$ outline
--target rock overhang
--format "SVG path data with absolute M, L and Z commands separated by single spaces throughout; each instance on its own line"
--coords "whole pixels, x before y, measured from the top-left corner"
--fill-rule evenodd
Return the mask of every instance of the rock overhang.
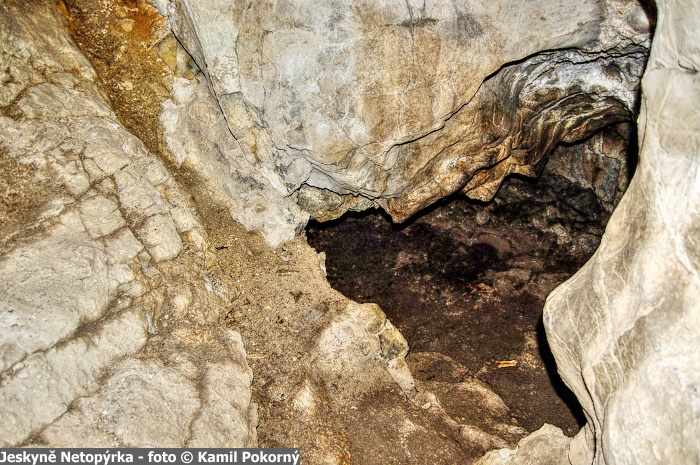
M 444 196 L 462 189 L 470 198 L 491 199 L 502 179 L 510 173 L 537 175 L 548 155 L 560 141 L 570 142 L 585 138 L 603 126 L 634 118 L 639 81 L 650 43 L 650 22 L 642 6 L 631 2 L 577 2 L 565 5 L 548 2 L 409 2 L 400 5 L 387 2 L 295 2 L 293 9 L 287 3 L 233 3 L 216 0 L 182 0 L 160 6 L 169 19 L 175 34 L 200 67 L 235 139 L 246 157 L 284 197 L 308 187 L 367 198 L 361 204 L 383 207 L 399 222 Z M 311 217 L 325 217 L 311 210 Z

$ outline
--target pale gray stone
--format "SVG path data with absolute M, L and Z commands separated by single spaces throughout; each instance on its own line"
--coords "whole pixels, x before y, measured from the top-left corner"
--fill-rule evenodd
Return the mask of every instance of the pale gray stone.
M 169 215 L 154 215 L 145 220 L 144 224 L 139 230 L 139 234 L 144 244 L 156 263 L 175 258 L 180 252 L 182 248 L 182 242 L 174 223 L 172 219 Z
M 178 81 L 160 116 L 175 165 L 201 176 L 202 186 L 249 230 L 260 230 L 274 246 L 296 237 L 312 212 L 382 206 L 398 220 L 458 189 L 477 199 L 489 199 L 508 173 L 536 174 L 557 142 L 575 142 L 603 125 L 630 119 L 637 104 L 636 89 L 647 52 L 650 25 L 638 2 L 607 1 L 379 2 L 231 2 L 220 0 L 178 0 L 156 3 L 202 70 L 201 81 Z M 121 126 L 97 88 L 95 71 L 75 46 L 51 2 L 29 4 L 14 0 L 0 3 L 0 143 L 11 159 L 36 169 L 38 186 L 54 171 L 60 184 L 22 226 L 22 242 L 1 241 L 0 275 L 0 445 L 19 445 L 37 436 L 49 445 L 156 446 L 255 445 L 256 413 L 251 398 L 251 377 L 240 336 L 228 335 L 228 352 L 211 361 L 198 355 L 215 349 L 192 336 L 221 337 L 206 324 L 219 318 L 217 302 L 210 316 L 196 313 L 215 297 L 186 261 L 206 260 L 206 254 L 184 254 L 180 233 L 191 232 L 199 248 L 208 246 L 195 212 L 164 165 Z M 573 441 L 548 427 L 522 441 L 515 453 L 500 451 L 491 456 L 498 463 L 610 464 L 693 463 L 700 461 L 697 335 L 700 288 L 698 145 L 698 9 L 688 0 L 658 2 L 660 12 L 652 58 L 645 75 L 640 128 L 641 164 L 592 261 L 547 300 L 546 325 L 561 373 L 583 404 L 590 423 Z M 375 306 L 350 304 L 332 313 L 311 344 L 307 379 L 295 381 L 293 402 L 302 418 L 324 419 L 323 388 L 340 382 L 346 407 L 376 386 L 397 382 L 409 399 L 416 399 L 416 386 L 403 359 L 408 344 Z M 161 350 L 141 350 L 168 341 L 163 312 L 170 300 L 196 329 Z M 499 444 L 498 438 L 477 428 L 465 428 L 462 436 L 487 448 Z M 188 288 L 176 300 L 172 286 Z M 607 180 L 597 187 L 608 193 L 613 181 Z
M 105 238 L 105 251 L 114 262 L 119 263 L 129 263 L 143 248 L 143 244 L 136 238 L 131 230 L 127 228 L 125 228 L 112 235 L 111 237 Z
M 227 365 L 208 365 L 206 375 L 206 389 L 203 395 L 202 406 L 199 416 L 192 425 L 192 435 L 187 444 L 190 447 L 210 447 L 214 444 L 218 447 L 253 447 L 256 443 L 255 421 L 250 420 L 256 418 L 255 404 L 251 403 L 251 394 L 250 387 L 252 380 L 252 371 L 244 363 L 243 366 Z M 243 350 L 242 341 L 239 349 Z
M 80 205 L 81 217 L 87 231 L 93 239 L 96 239 L 112 233 L 126 225 L 126 223 L 119 212 L 118 205 L 114 202 L 98 194 L 83 200 Z
M 171 178 L 167 169 L 161 161 L 151 157 L 145 158 L 136 158 L 135 163 L 136 167 L 143 177 L 144 176 L 151 185 L 156 186 L 166 183 Z
M 130 164 L 130 158 L 123 153 L 123 139 L 126 137 L 115 122 L 102 119 L 98 120 L 88 117 L 82 118 L 73 125 L 73 136 L 85 142 L 84 156 L 93 161 L 103 174 L 110 176 Z
M 174 369 L 132 359 L 128 359 L 116 367 L 114 374 L 108 379 L 104 390 L 96 395 L 79 399 L 74 409 L 44 431 L 41 436 L 55 445 L 73 444 L 78 437 L 103 447 L 108 447 L 115 442 L 132 447 L 182 447 L 188 435 L 188 425 L 192 421 L 199 404 L 193 384 Z M 206 442 L 204 447 L 214 445 Z M 221 426 L 213 422 L 212 426 Z
M 95 333 L 92 339 L 83 338 L 75 339 L 60 348 L 54 348 L 45 353 L 37 353 L 27 358 L 22 366 L 9 375 L 4 375 L 0 387 L 0 410 L 4 420 L 0 425 L 0 443 L 3 447 L 16 446 L 30 435 L 37 432 L 67 411 L 72 401 L 76 398 L 90 393 L 98 387 L 98 381 L 104 370 L 115 360 L 126 355 L 132 354 L 142 347 L 146 340 L 146 327 L 144 317 L 136 312 L 128 312 L 111 321 L 107 321 Z
M 520 441 L 515 449 L 501 449 L 489 452 L 478 461 L 476 465 L 572 465 L 568 457 L 569 446 L 571 438 L 566 437 L 560 429 L 552 425 L 545 424 L 538 430 Z
M 196 389 L 192 383 L 172 368 L 160 366 L 154 362 L 143 362 L 139 360 L 128 359 L 115 368 L 114 373 L 107 381 L 104 390 L 99 394 L 83 401 L 81 410 L 85 416 L 93 421 L 99 420 L 103 427 L 119 438 L 121 444 L 132 447 L 183 447 L 189 434 L 189 425 L 200 405 Z
M 76 410 L 69 411 L 62 416 L 55 422 L 42 431 L 41 438 L 46 444 L 50 444 L 54 447 L 71 447 L 78 443 L 81 447 L 102 448 L 109 448 L 118 446 L 114 438 L 109 434 L 102 431 L 99 426 L 99 422 L 95 422 L 80 413 L 79 413 L 84 400 L 79 398 L 76 402 Z
M 112 114 L 111 109 L 103 102 L 90 98 L 90 96 L 56 84 L 43 83 L 29 88 L 17 105 L 20 110 L 30 119 L 36 119 L 49 113 L 51 117 L 57 119 L 89 115 L 98 116 L 108 116 Z M 66 103 L 57 108 L 50 103 L 55 99 Z M 71 76 L 71 81 L 75 82 L 75 78 Z M 68 76 L 62 72 L 61 76 Z
M 251 375 L 239 335 L 230 335 L 227 342 L 231 347 L 211 370 L 210 382 L 199 384 L 143 353 L 151 329 L 155 327 L 165 279 L 187 272 L 187 264 L 178 269 L 167 261 L 183 248 L 178 230 L 200 234 L 199 247 L 206 246 L 195 212 L 161 161 L 149 154 L 141 141 L 123 128 L 95 86 L 96 74 L 68 34 L 59 12 L 50 1 L 33 5 L 12 1 L 0 4 L 0 73 L 13 81 L 0 84 L 2 107 L 0 142 L 3 157 L 29 167 L 36 178 L 23 187 L 23 194 L 41 199 L 38 207 L 20 205 L 17 218 L 21 241 L 0 237 L 0 417 L 0 446 L 26 445 L 29 438 L 40 438 L 46 446 L 98 446 L 151 445 L 184 446 L 190 435 L 190 427 L 199 410 L 205 391 L 213 403 L 223 398 L 225 405 L 212 405 L 197 426 L 201 445 L 256 446 L 255 428 L 257 421 L 250 391 Z M 195 359 L 193 379 L 204 362 Z M 186 355 L 190 346 L 177 348 Z M 143 233 L 143 242 L 134 232 Z
M 694 31 L 700 27 L 700 13 L 691 1 L 658 2 L 659 16 L 652 52 L 643 81 L 643 96 L 639 121 L 640 161 L 629 188 L 611 218 L 600 246 L 594 256 L 578 273 L 549 296 L 545 310 L 545 326 L 561 375 L 580 400 L 595 438 L 595 446 L 590 448 L 594 464 L 637 465 L 664 463 L 698 463 L 700 459 L 700 397 L 700 359 L 697 355 L 698 347 L 697 328 L 700 321 L 700 245 L 697 240 L 700 217 L 700 140 L 697 136 L 700 118 L 699 40 Z
M 138 218 L 146 218 L 153 215 L 160 215 L 168 213 L 168 207 L 160 192 L 142 176 L 135 166 L 128 166 L 113 174 L 117 185 L 117 190 L 121 207 L 128 213 L 132 214 Z
M 0 259 L 0 323 L 2 371 L 6 370 L 23 357 L 40 350 L 46 350 L 71 334 L 82 323 L 96 319 L 105 311 L 114 289 L 110 287 L 107 275 L 106 255 L 101 245 L 93 241 L 86 232 L 78 212 L 62 215 L 62 224 L 56 227 L 52 235 L 27 247 L 18 248 Z
M 88 190 L 90 186 L 90 181 L 88 176 L 82 166 L 79 160 L 71 160 L 62 164 L 56 163 L 54 164 L 54 168 L 64 181 L 64 185 L 71 196 L 76 197 L 80 196 Z
M 240 144 L 231 133 L 218 104 L 208 91 L 204 81 L 198 84 L 180 78 L 175 84 L 173 98 L 164 102 L 160 118 L 164 127 L 165 139 L 176 163 L 180 165 L 185 162 L 199 174 L 214 196 L 228 208 L 232 218 L 250 229 L 262 231 L 269 242 L 275 245 L 295 237 L 308 219 L 308 213 L 303 212 L 296 204 L 294 196 L 290 196 L 285 181 L 273 172 L 261 170 L 256 166 L 255 158 L 261 155 L 267 142 L 261 141 L 260 154 L 242 150 Z M 291 161 L 284 170 L 288 173 L 296 167 Z
M 550 173 L 562 175 L 582 187 L 592 189 L 603 207 L 608 211 L 612 211 L 629 185 L 632 167 L 628 163 L 628 145 L 633 137 L 631 124 L 625 124 L 604 131 L 595 135 L 583 143 L 572 146 L 561 146 L 557 148 L 545 167 L 545 173 Z
M 199 223 L 190 209 L 184 206 L 176 206 L 170 210 L 171 217 L 176 227 L 177 232 L 182 233 L 188 232 L 199 226 Z
M 604 124 L 631 117 L 636 104 L 634 88 L 639 78 L 649 42 L 649 23 L 640 5 L 614 1 L 565 3 L 496 1 L 400 3 L 368 1 L 359 3 L 295 1 L 292 8 L 285 2 L 243 4 L 217 0 L 178 0 L 159 7 L 169 18 L 175 33 L 202 70 L 216 105 L 224 114 L 243 156 L 224 151 L 224 158 L 241 157 L 256 169 L 276 191 L 289 195 L 304 185 L 367 197 L 364 209 L 379 204 L 399 222 L 445 195 L 462 189 L 471 197 L 486 201 L 494 195 L 502 179 L 510 173 L 535 175 L 557 142 L 583 139 Z M 269 237 L 270 222 L 254 225 Z M 490 89 L 480 88 L 489 75 Z M 334 210 L 330 204 L 316 210 Z M 303 217 L 289 217 L 291 221 L 303 221 Z M 591 98 L 566 98 L 583 94 Z
M 380 307 L 375 304 L 358 304 L 351 301 L 345 310 L 330 323 L 319 336 L 313 356 L 314 374 L 330 385 L 336 383 L 344 385 L 343 391 L 336 394 L 341 399 L 350 399 L 361 395 L 392 379 L 401 387 L 409 398 L 415 397 L 415 383 L 404 361 L 408 348 L 406 340 L 387 319 Z

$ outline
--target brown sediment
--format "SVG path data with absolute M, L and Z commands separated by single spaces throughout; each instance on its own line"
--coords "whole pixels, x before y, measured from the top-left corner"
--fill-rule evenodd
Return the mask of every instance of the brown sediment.
M 127 0 L 63 0 L 59 4 L 67 22 L 69 31 L 78 46 L 96 69 L 100 79 L 102 89 L 108 97 L 111 105 L 120 122 L 131 132 L 141 139 L 150 151 L 157 154 L 161 153 L 159 122 L 160 104 L 169 96 L 172 77 L 169 69 L 158 55 L 156 48 L 160 38 L 164 37 L 165 19 L 159 15 L 156 9 L 145 1 Z

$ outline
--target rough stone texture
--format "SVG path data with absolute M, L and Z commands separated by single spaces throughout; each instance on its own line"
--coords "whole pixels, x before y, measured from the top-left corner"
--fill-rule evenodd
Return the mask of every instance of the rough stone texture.
M 542 428 L 523 439 L 518 443 L 518 447 L 512 450 L 502 449 L 490 452 L 477 462 L 477 465 L 506 465 L 515 463 L 523 465 L 571 465 L 568 452 L 571 439 L 565 436 L 560 429 L 546 423 Z
M 251 374 L 238 333 L 210 328 L 206 337 L 197 334 L 208 327 L 185 315 L 167 315 L 167 297 L 181 289 L 180 278 L 192 283 L 201 278 L 197 255 L 202 253 L 204 232 L 188 199 L 160 160 L 148 153 L 141 141 L 122 127 L 102 95 L 94 69 L 74 45 L 53 2 L 45 1 L 7 1 L 0 4 L 0 107 L 0 184 L 3 194 L 0 245 L 0 429 L 0 446 L 25 445 L 29 438 L 40 446 L 144 446 L 177 447 L 192 444 L 211 446 L 255 446 L 256 409 L 251 400 Z M 183 296 L 180 303 L 195 312 L 200 307 L 220 310 L 226 303 L 226 295 L 210 295 L 202 285 Z M 178 332 L 166 327 L 182 325 L 182 320 L 190 323 Z M 167 354 L 159 353 L 159 347 L 172 345 Z M 164 357 L 181 361 L 164 365 Z
M 635 143 L 631 139 L 635 136 L 631 133 L 635 130 L 628 122 L 603 130 L 582 143 L 571 146 L 558 146 L 545 166 L 544 173 L 549 173 L 562 175 L 582 187 L 592 189 L 605 209 L 611 212 L 618 204 L 623 194 L 627 189 L 636 165 Z
M 166 153 L 164 163 L 122 126 L 105 99 L 94 69 L 69 39 L 58 10 L 51 1 L 5 2 L 0 6 L 1 65 L 9 75 L 1 89 L 8 95 L 0 113 L 0 186 L 3 194 L 0 245 L 0 417 L 0 446 L 183 447 L 250 447 L 258 445 L 258 426 L 265 445 L 301 445 L 308 463 L 339 463 L 367 446 L 358 436 L 383 429 L 382 444 L 392 445 L 399 430 L 404 446 L 400 453 L 417 463 L 455 463 L 471 457 L 451 434 L 453 426 L 438 407 L 425 411 L 406 399 L 422 399 L 405 362 L 407 343 L 376 305 L 357 305 L 331 289 L 325 280 L 323 259 L 299 237 L 273 250 L 264 240 L 230 219 L 255 205 L 272 208 L 276 201 L 266 187 L 257 191 L 248 182 L 266 178 L 251 170 L 249 178 L 234 177 L 230 183 L 216 184 L 234 160 L 223 157 L 216 145 L 237 144 L 226 128 L 219 138 L 221 113 L 205 118 L 212 99 L 197 82 L 176 82 L 172 100 L 164 104 L 164 114 L 178 105 L 176 117 L 203 135 L 194 145 Z M 250 221 L 268 218 L 269 243 L 293 236 L 297 230 L 278 227 L 279 210 L 267 216 L 262 209 Z M 388 446 L 382 460 L 397 455 Z M 188 101 L 187 91 L 202 93 Z M 381 412 L 369 420 L 368 412 Z
M 700 360 L 698 356 L 698 324 L 700 317 L 700 244 L 697 239 L 700 216 L 700 143 L 698 138 L 700 90 L 700 43 L 696 32 L 700 26 L 700 11 L 694 1 L 657 1 L 659 15 L 651 56 L 643 81 L 643 96 L 639 121 L 640 156 L 638 168 L 627 192 L 612 216 L 599 249 L 590 261 L 576 275 L 550 295 L 545 311 L 547 333 L 562 376 L 580 400 L 595 438 L 594 464 L 698 463 L 700 459 L 700 401 Z
M 377 305 L 371 304 L 361 305 L 352 303 L 340 318 L 330 324 L 319 337 L 316 350 L 316 358 L 313 362 L 316 376 L 325 384 L 330 385 L 335 383 L 344 385 L 344 390 L 335 394 L 340 399 L 356 399 L 358 395 L 367 391 L 368 387 L 377 384 L 376 376 L 387 376 L 371 367 L 376 363 L 375 358 L 380 357 L 388 362 L 404 357 L 408 351 L 408 344 L 401 334 L 394 328 Z M 410 397 L 415 397 L 415 389 L 409 371 L 407 384 L 404 389 Z M 377 354 L 373 357 L 368 357 L 369 354 Z M 403 368 L 408 371 L 404 363 Z
M 257 171 L 255 192 L 270 193 L 271 205 L 294 214 L 283 217 L 264 214 L 270 219 L 254 221 L 253 214 L 235 213 L 269 235 L 272 227 L 288 229 L 305 219 L 291 205 L 293 193 L 325 188 L 347 198 L 307 194 L 303 205 L 314 218 L 329 219 L 346 211 L 380 205 L 399 221 L 448 194 L 461 189 L 475 199 L 490 200 L 504 176 L 511 173 L 536 174 L 557 142 L 579 140 L 606 124 L 631 118 L 648 41 L 648 22 L 641 7 L 633 2 L 477 2 L 323 2 L 232 2 L 220 0 L 180 0 L 155 2 L 198 65 L 236 143 L 222 154 L 224 167 L 246 178 Z M 233 199 L 240 203 L 241 192 L 232 192 Z
M 156 47 L 180 77 L 162 108 L 168 166 L 122 126 L 107 101 L 94 69 L 70 39 L 54 2 L 6 0 L 0 4 L 0 394 L 0 445 L 93 446 L 255 446 L 259 427 L 263 445 L 301 445 L 312 463 L 385 463 L 398 455 L 407 463 L 468 463 L 489 448 L 513 441 L 520 431 L 500 431 L 509 425 L 459 424 L 450 416 L 464 406 L 447 400 L 441 386 L 418 387 L 405 364 L 406 343 L 377 307 L 356 305 L 327 287 L 321 258 L 296 235 L 310 214 L 327 218 L 379 204 L 400 220 L 444 195 L 461 189 L 474 198 L 489 199 L 507 173 L 535 174 L 557 142 L 579 140 L 604 125 L 630 119 L 648 37 L 648 22 L 637 2 L 531 2 L 325 3 L 230 2 L 222 0 L 155 1 L 203 73 L 196 78 L 171 39 Z M 570 442 L 551 430 L 521 443 L 520 456 L 528 460 L 533 448 L 574 464 L 693 463 L 700 460 L 697 338 L 700 246 L 697 240 L 700 197 L 698 177 L 698 8 L 680 0 L 659 3 L 658 35 L 644 80 L 640 166 L 629 190 L 614 215 L 599 251 L 583 270 L 550 297 L 545 321 L 562 374 L 584 405 L 590 424 Z M 499 399 L 477 384 L 460 387 L 503 416 Z M 230 221 L 231 215 L 248 228 L 264 232 L 267 243 Z M 495 458 L 519 457 L 502 451 Z
M 180 78 L 174 85 L 172 97 L 163 103 L 161 118 L 166 143 L 174 163 L 196 172 L 201 182 L 207 184 L 213 197 L 228 208 L 231 217 L 251 230 L 263 231 L 269 243 L 276 244 L 295 238 L 308 219 L 308 213 L 303 212 L 295 203 L 296 195 L 288 196 L 288 191 L 275 189 L 281 185 L 272 175 L 255 167 L 255 154 L 244 150 L 229 130 L 217 102 L 207 89 L 206 81 L 200 76 L 200 82 Z

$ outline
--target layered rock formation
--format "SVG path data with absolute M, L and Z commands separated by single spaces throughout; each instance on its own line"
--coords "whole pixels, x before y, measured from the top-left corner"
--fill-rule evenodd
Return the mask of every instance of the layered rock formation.
M 231 2 L 223 0 L 156 0 L 162 19 L 147 2 L 6 0 L 0 4 L 0 382 L 0 445 L 203 446 L 301 445 L 309 463 L 346 463 L 362 437 L 406 463 L 472 463 L 488 448 L 512 442 L 451 419 L 430 392 L 418 392 L 405 362 L 406 342 L 377 306 L 352 303 L 326 285 L 321 258 L 298 236 L 310 216 L 331 219 L 349 210 L 381 206 L 399 221 L 455 190 L 488 201 L 508 173 L 538 174 L 556 143 L 581 140 L 604 126 L 633 118 L 649 39 L 649 20 L 640 4 L 618 0 L 571 2 L 362 2 Z M 694 32 L 700 25 L 697 8 L 689 2 L 659 3 L 658 33 L 644 81 L 638 172 L 611 222 L 599 252 L 580 273 L 550 297 L 545 319 L 562 374 L 586 410 L 590 422 L 573 442 L 548 429 L 522 442 L 519 452 L 498 451 L 498 460 L 542 463 L 544 455 L 575 464 L 688 463 L 698 460 L 698 365 L 693 321 L 697 320 L 698 283 L 697 74 L 700 64 Z M 97 72 L 86 55 L 102 69 L 131 55 L 147 62 L 155 49 L 149 90 L 117 73 Z M 92 6 L 94 41 L 71 38 L 65 23 L 85 23 Z M 609 181 L 587 177 L 614 205 L 618 194 Z M 123 105 L 131 94 L 144 108 Z M 480 391 L 502 413 L 498 398 Z M 125 42 L 104 42 L 117 33 Z
M 563 175 L 577 185 L 583 188 L 591 189 L 599 200 L 603 208 L 610 213 L 617 206 L 628 186 L 637 163 L 635 146 L 636 136 L 636 127 L 628 123 L 618 125 L 604 129 L 582 143 L 571 146 L 559 146 L 554 152 L 548 161 L 543 173 L 549 173 Z
M 522 441 L 518 450 L 492 452 L 479 464 L 538 464 L 541 448 L 559 449 L 547 463 L 576 464 L 631 464 L 696 463 L 700 458 L 699 433 L 700 407 L 697 344 L 700 286 L 697 234 L 700 193 L 698 172 L 700 147 L 695 134 L 700 123 L 698 117 L 700 57 L 697 36 L 689 32 L 700 28 L 700 10 L 686 1 L 658 2 L 658 23 L 652 51 L 643 80 L 643 94 L 639 124 L 640 151 L 638 168 L 629 188 L 609 223 L 603 241 L 594 256 L 577 274 L 550 295 L 545 309 L 545 327 L 562 376 L 579 398 L 589 422 L 573 442 L 563 439 L 560 433 L 542 430 L 532 440 Z
M 659 17 L 656 36 L 643 82 L 643 98 L 639 120 L 640 162 L 629 189 L 611 219 L 600 247 L 590 262 L 568 282 L 550 295 L 545 311 L 545 325 L 562 375 L 580 400 L 589 420 L 588 427 L 595 438 L 594 463 L 620 464 L 693 463 L 700 459 L 700 399 L 697 388 L 700 383 L 700 361 L 697 356 L 697 322 L 700 315 L 698 220 L 700 212 L 700 144 L 696 135 L 700 122 L 698 109 L 700 86 L 698 75 L 700 69 L 699 38 L 691 32 L 700 27 L 700 12 L 696 6 L 682 1 L 659 2 Z M 632 447 L 624 446 L 631 433 L 643 439 Z
M 99 89 L 97 73 L 73 43 L 57 10 L 49 2 L 6 2 L 0 5 L 0 37 L 3 75 L 0 185 L 3 193 L 0 281 L 0 367 L 1 445 L 112 446 L 256 445 L 256 407 L 251 401 L 251 376 L 240 334 L 225 328 L 211 328 L 232 290 L 224 286 L 216 294 L 196 283 L 202 282 L 207 238 L 191 202 L 161 161 L 147 151 L 142 142 L 120 124 Z
M 255 3 L 201 0 L 157 1 L 160 11 L 170 18 L 174 32 L 205 74 L 210 91 L 221 111 L 242 155 L 255 169 L 242 175 L 254 178 L 267 198 L 278 198 L 287 214 L 284 226 L 266 212 L 257 220 L 233 213 L 242 222 L 263 230 L 274 243 L 283 229 L 294 229 L 305 217 L 293 204 L 298 191 L 301 205 L 313 216 L 328 220 L 347 210 L 381 206 L 400 222 L 443 196 L 461 189 L 471 197 L 488 201 L 509 173 L 536 174 L 557 142 L 580 140 L 604 125 L 631 118 L 649 37 L 649 25 L 641 6 L 626 2 L 574 2 L 565 5 L 548 2 L 423 2 L 413 3 L 367 2 L 349 5 L 342 2 Z
M 206 182 L 217 156 L 205 150 L 204 167 L 197 172 L 194 153 L 183 170 L 168 168 L 177 152 L 161 161 L 119 122 L 105 95 L 115 82 L 104 84 L 68 34 L 61 12 L 52 2 L 5 2 L 0 6 L 3 77 L 0 187 L 2 191 L 0 319 L 0 446 L 176 447 L 246 447 L 258 445 L 258 430 L 268 444 L 305 446 L 304 458 L 311 463 L 335 463 L 350 455 L 341 422 L 360 418 L 346 415 L 362 398 L 383 392 L 391 431 L 415 413 L 407 397 L 420 400 L 405 362 L 406 342 L 376 305 L 357 305 L 331 289 L 324 278 L 323 260 L 299 237 L 274 250 L 260 237 L 230 220 L 227 201 L 230 193 Z M 445 446 L 426 452 L 428 462 L 451 447 L 456 461 L 467 457 L 456 440 L 440 436 L 427 419 L 417 418 L 428 426 L 419 431 L 406 430 L 404 435 Z M 114 15 L 118 30 L 101 24 L 98 35 L 128 30 L 120 26 L 130 13 L 152 18 L 148 4 Z M 182 100 L 194 117 L 206 115 L 208 99 L 197 102 Z M 86 15 L 104 6 L 87 3 L 62 14 Z M 232 185 L 241 193 L 252 187 L 238 178 Z M 266 198 L 256 199 L 265 208 Z

